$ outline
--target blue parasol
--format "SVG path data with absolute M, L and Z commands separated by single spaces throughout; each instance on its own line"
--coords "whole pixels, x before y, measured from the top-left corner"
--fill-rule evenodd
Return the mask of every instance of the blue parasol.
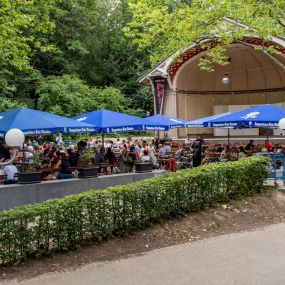
M 274 129 L 278 128 L 278 124 L 281 118 L 285 118 L 285 109 L 281 108 L 277 106 L 270 105 L 266 104 L 268 105 L 263 105 L 249 108 L 238 112 L 233 113 L 211 120 L 206 121 L 203 123 L 204 127 L 223 128 L 265 128 L 270 129 L 268 128 Z
M 45 112 L 35 110 L 27 108 L 19 108 L 0 113 L 0 137 L 4 137 L 7 131 L 13 128 L 17 128 L 23 131 L 25 135 L 30 136 L 40 136 L 49 135 L 59 132 L 67 134 L 84 133 L 91 133 L 97 131 L 92 125 L 75 121 L 71 119 Z
M 144 119 L 134 116 L 112 111 L 106 110 L 99 110 L 79 115 L 71 118 L 79 122 L 85 122 L 94 125 L 98 129 L 98 133 L 106 134 L 110 133 L 129 132 L 144 130 L 144 126 L 145 122 Z
M 146 117 L 145 120 L 146 121 L 145 125 L 145 129 L 148 130 L 153 130 L 158 131 L 156 130 L 163 131 L 168 131 L 169 129 L 180 128 L 185 128 L 185 124 L 187 121 L 185 120 L 169 116 L 163 115 L 153 115 L 155 116 Z

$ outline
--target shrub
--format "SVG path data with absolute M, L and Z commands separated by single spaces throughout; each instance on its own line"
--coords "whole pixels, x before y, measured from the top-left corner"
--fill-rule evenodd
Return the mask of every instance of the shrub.
M 98 191 L 92 191 L 59 199 L 50 200 L 43 203 L 21 207 L 8 211 L 0 212 L 0 259 L 3 264 L 8 264 L 29 257 L 41 256 L 47 254 L 52 250 L 67 250 L 74 249 L 86 242 L 100 241 L 115 235 L 125 235 L 137 229 L 145 227 L 152 223 L 190 212 L 199 210 L 214 203 L 228 200 L 240 196 L 253 194 L 262 190 L 263 183 L 267 176 L 266 167 L 267 160 L 263 158 L 250 158 L 239 161 L 220 164 L 212 164 L 193 169 L 189 169 L 167 174 L 163 176 L 121 186 L 112 187 L 106 190 Z

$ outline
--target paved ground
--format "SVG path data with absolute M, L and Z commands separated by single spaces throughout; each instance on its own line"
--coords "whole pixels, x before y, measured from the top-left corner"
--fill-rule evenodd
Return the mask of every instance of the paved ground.
M 88 285 L 103 284 L 110 285 L 120 284 L 129 285 L 133 285 L 137 284 L 142 285 L 150 284 L 165 285 L 193 285 L 197 284 L 201 285 L 214 284 L 222 285 L 241 284 L 263 285 L 265 284 L 276 285 L 285 283 L 285 223 L 269 227 L 261 231 L 248 232 L 239 234 L 227 235 L 217 238 L 165 248 L 160 250 L 154 251 L 142 256 L 136 256 L 126 259 L 108 263 L 94 263 L 72 272 L 63 272 L 52 275 L 44 275 L 38 278 L 21 282 L 22 285 L 73 285 L 77 284 Z M 7 283 L 0 282 L 0 284 L 20 284 L 16 281 Z

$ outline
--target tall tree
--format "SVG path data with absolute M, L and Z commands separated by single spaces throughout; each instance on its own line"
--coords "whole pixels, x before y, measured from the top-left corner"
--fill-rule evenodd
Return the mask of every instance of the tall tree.
M 42 39 L 42 35 L 48 33 L 53 30 L 54 26 L 49 17 L 50 10 L 56 2 L 58 0 L 16 0 L 12 1 L 8 0 L 0 0 L 0 16 L 1 20 L 0 25 L 0 61 L 1 69 L 11 66 L 21 70 L 30 68 L 30 58 L 37 49 L 45 50 L 51 48 Z
M 126 34 L 132 38 L 140 47 L 149 49 L 152 54 L 152 61 L 157 62 L 180 50 L 188 48 L 190 43 L 200 43 L 202 40 L 212 38 L 219 38 L 220 44 L 209 52 L 209 58 L 202 62 L 202 67 L 210 69 L 209 63 L 227 64 L 227 60 L 224 54 L 225 48 L 231 44 L 234 40 L 239 40 L 245 34 L 257 36 L 265 40 L 270 40 L 272 36 L 285 36 L 285 0 L 226 0 L 222 1 L 218 0 L 195 0 L 191 1 L 153 0 L 130 0 L 130 8 L 133 14 L 133 20 L 125 30 Z M 226 17 L 245 25 L 243 26 L 238 26 L 233 23 L 225 23 L 222 19 Z M 272 47 L 266 48 L 264 46 L 263 51 L 270 55 L 273 51 Z

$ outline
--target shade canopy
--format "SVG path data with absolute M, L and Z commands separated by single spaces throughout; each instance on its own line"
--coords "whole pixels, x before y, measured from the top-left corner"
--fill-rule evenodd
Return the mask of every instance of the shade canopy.
M 112 111 L 106 110 L 99 110 L 91 112 L 72 117 L 79 122 L 85 122 L 93 125 L 97 128 L 99 133 L 111 133 L 128 132 L 139 131 L 144 129 L 144 125 L 145 123 L 144 119 L 134 116 Z
M 186 122 L 186 127 L 189 128 L 203 128 L 204 126 L 204 122 L 205 122 L 219 118 L 223 116 L 225 116 L 231 114 L 231 112 L 226 112 L 228 113 L 224 113 L 211 116 L 198 119 L 191 121 Z
M 166 130 L 177 128 L 185 128 L 185 124 L 187 121 L 185 120 L 169 116 L 163 115 L 153 115 L 155 116 L 150 116 L 145 118 L 146 122 L 145 125 L 145 129 L 148 130 L 156 130 L 156 128 L 161 128 L 160 130 Z
M 211 127 L 218 128 L 222 127 L 233 128 L 270 128 L 274 129 L 279 127 L 278 124 L 280 120 L 285 117 L 285 109 L 276 106 L 270 105 L 262 105 L 260 106 L 252 107 L 244 110 L 227 115 L 211 120 L 206 121 L 203 123 L 204 127 Z
M 7 131 L 14 128 L 19 129 L 24 132 L 25 135 L 30 136 L 37 136 L 50 135 L 55 133 L 58 131 L 62 133 L 68 134 L 83 133 L 91 133 L 97 130 L 91 125 L 86 123 L 78 122 L 72 119 L 60 116 L 45 112 L 35 110 L 27 108 L 19 108 L 0 113 L 0 137 L 4 137 Z

